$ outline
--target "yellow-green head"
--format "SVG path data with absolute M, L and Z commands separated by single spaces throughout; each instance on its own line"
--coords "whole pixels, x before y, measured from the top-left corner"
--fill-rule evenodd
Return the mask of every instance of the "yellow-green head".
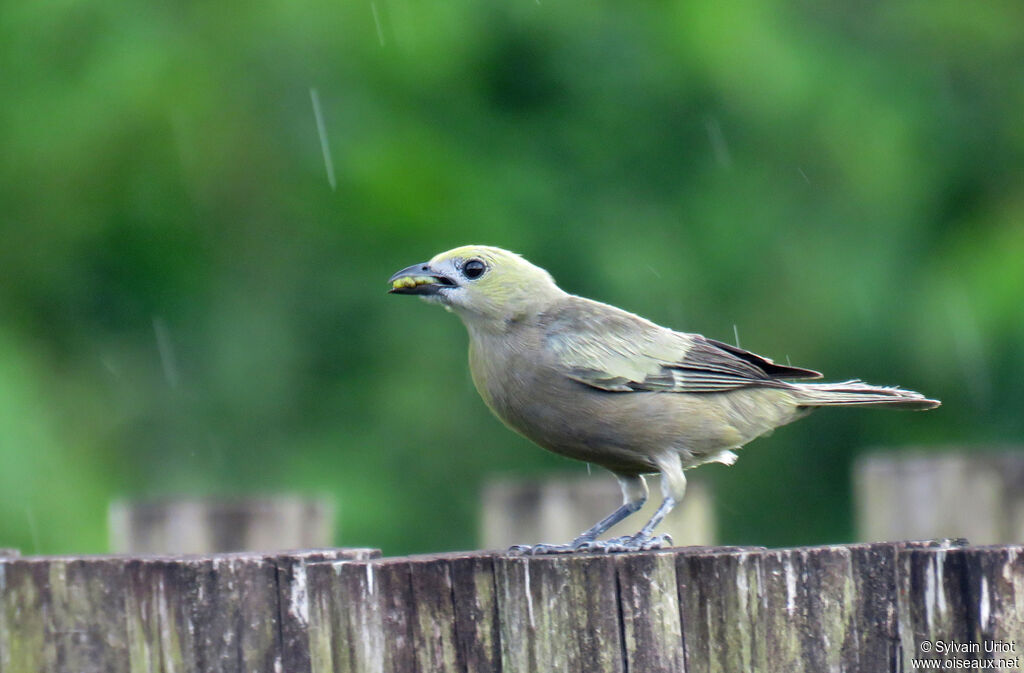
M 428 301 L 440 303 L 467 320 L 507 320 L 544 306 L 549 299 L 561 293 L 548 273 L 514 253 L 492 246 L 470 245 L 457 248 L 438 254 L 428 262 L 413 265 L 393 275 L 389 280 L 391 293 L 419 295 Z

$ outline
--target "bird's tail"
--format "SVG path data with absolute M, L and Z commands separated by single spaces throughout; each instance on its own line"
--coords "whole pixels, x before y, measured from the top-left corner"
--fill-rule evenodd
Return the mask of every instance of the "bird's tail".
M 883 387 L 870 385 L 858 380 L 836 383 L 807 383 L 791 384 L 801 405 L 810 406 L 870 406 L 875 405 L 918 410 L 931 409 L 940 406 L 940 401 L 929 399 L 919 393 L 894 387 Z

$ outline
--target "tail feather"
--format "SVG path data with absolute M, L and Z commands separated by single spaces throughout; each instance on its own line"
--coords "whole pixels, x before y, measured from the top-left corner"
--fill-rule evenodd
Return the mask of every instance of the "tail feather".
M 941 401 L 929 399 L 917 392 L 893 387 L 874 386 L 859 380 L 852 380 L 838 383 L 808 383 L 792 384 L 802 405 L 809 406 L 865 406 L 876 405 L 919 410 L 931 409 L 939 406 Z

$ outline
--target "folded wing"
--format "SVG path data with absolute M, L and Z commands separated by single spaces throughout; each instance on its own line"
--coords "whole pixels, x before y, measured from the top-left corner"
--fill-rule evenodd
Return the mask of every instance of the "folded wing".
M 569 297 L 566 305 L 551 313 L 552 318 L 545 321 L 545 345 L 547 353 L 569 378 L 594 388 L 615 392 L 653 391 L 691 393 L 718 392 L 748 386 L 788 387 L 782 379 L 821 378 L 817 371 L 776 364 L 769 359 L 739 348 L 698 335 L 675 332 L 617 308 L 577 297 Z

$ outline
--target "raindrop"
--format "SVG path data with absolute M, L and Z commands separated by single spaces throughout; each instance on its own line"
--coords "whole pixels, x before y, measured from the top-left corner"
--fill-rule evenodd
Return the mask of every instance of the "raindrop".
M 376 28 L 380 46 L 384 47 L 386 45 L 381 22 L 376 2 L 371 2 L 370 4 Z
M 324 119 L 322 114 L 319 95 L 317 89 L 310 87 L 310 94 L 319 138 L 329 185 L 332 191 L 336 191 L 336 182 L 333 164 L 330 153 Z
M 100 359 L 101 364 L 107 372 L 115 378 L 120 379 L 121 377 L 121 372 L 111 357 L 104 355 Z
M 179 381 L 178 369 L 176 360 L 168 329 L 162 319 L 158 317 L 154 317 L 152 321 L 158 350 L 164 374 L 171 388 L 176 388 Z
M 706 129 L 715 159 L 719 164 L 727 168 L 731 167 L 732 163 L 732 158 L 719 121 L 714 117 L 706 117 L 705 124 Z

